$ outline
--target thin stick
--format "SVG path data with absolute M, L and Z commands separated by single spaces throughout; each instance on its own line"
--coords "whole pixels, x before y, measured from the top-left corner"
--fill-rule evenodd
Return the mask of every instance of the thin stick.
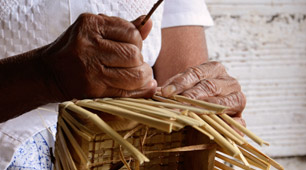
M 60 157 L 57 158 L 65 158 L 63 159 L 59 159 L 55 161 L 58 162 L 60 161 L 62 166 L 66 167 L 67 169 L 63 168 L 66 170 L 71 169 L 76 169 L 76 167 L 70 152 L 68 148 L 67 144 L 64 137 L 62 129 L 59 126 L 58 131 L 58 138 L 59 138 L 56 142 L 56 146 L 60 148 L 58 149 L 54 150 L 58 152 L 55 153 L 58 153 Z M 67 161 L 64 161 L 65 160 Z
M 192 127 L 202 133 L 210 138 L 210 140 L 214 140 L 214 136 L 213 136 L 210 134 L 205 130 L 204 129 L 197 126 L 192 126 Z
M 215 140 L 216 144 L 217 143 L 224 148 L 230 152 L 232 156 L 238 155 L 240 151 L 232 146 L 224 137 L 215 130 L 207 123 L 197 115 L 195 113 L 191 112 L 189 112 L 189 115 L 193 118 L 198 120 L 202 120 L 205 124 L 206 125 L 200 127 L 203 128 L 209 132 L 210 134 L 214 136 Z
M 199 106 L 208 110 L 214 110 L 214 111 L 222 113 L 224 110 L 228 108 L 228 107 L 216 104 L 210 103 L 203 101 L 187 98 L 187 97 L 179 95 L 174 95 L 173 98 L 178 101 L 183 102 L 184 102 L 194 105 Z
M 179 115 L 171 111 L 161 108 L 154 107 L 149 105 L 127 101 L 119 100 L 114 100 L 104 101 L 98 100 L 96 101 L 101 102 L 118 106 L 119 107 L 134 111 L 150 116 L 153 116 L 159 118 L 173 119 L 177 119 L 178 121 L 187 125 L 195 125 L 200 126 L 203 124 L 202 123 L 196 120 L 190 118 L 190 117 Z
M 216 115 L 212 115 L 214 114 L 210 115 L 209 116 L 213 119 L 219 124 L 229 131 L 230 132 L 240 140 L 244 142 L 242 143 L 247 143 L 247 141 L 234 130 L 233 129 L 232 127 L 231 127 L 220 118 Z
M 251 168 L 250 167 L 243 164 L 234 160 L 224 156 L 218 153 L 216 153 L 216 157 L 217 157 L 229 163 L 244 169 L 247 170 L 253 170 L 255 169 Z
M 213 114 L 217 113 L 215 111 L 211 111 L 195 107 L 182 105 L 178 104 L 166 103 L 153 101 L 143 100 L 128 98 L 121 98 L 120 100 L 132 101 L 134 102 L 148 104 L 148 105 L 161 106 L 165 107 L 170 108 L 178 109 L 187 110 L 200 114 Z
M 216 160 L 215 159 L 214 165 L 215 163 L 215 166 L 223 170 L 234 170 L 234 169 L 227 166 L 220 162 Z
M 213 127 L 220 133 L 231 139 L 235 141 L 241 145 L 245 143 L 239 139 L 231 133 L 224 128 L 219 124 L 217 123 L 211 118 L 207 115 L 202 115 L 201 118 L 203 119 Z
M 83 164 L 86 165 L 88 161 L 87 157 L 81 148 L 81 147 L 77 142 L 76 140 L 71 133 L 69 129 L 64 122 L 62 118 L 61 117 L 58 121 L 58 122 L 60 126 L 60 130 L 61 128 L 69 140 L 72 146 L 76 152 L 80 159 Z
M 164 0 L 159 0 L 158 2 L 154 4 L 154 5 L 146 16 L 142 21 L 140 26 L 138 28 L 139 31 L 145 24 L 147 22 L 154 12 L 163 1 Z
M 241 152 L 246 155 L 244 155 L 249 163 L 253 166 L 257 167 L 261 169 L 266 170 L 268 166 L 260 159 L 256 157 L 241 149 Z M 231 156 L 228 151 L 227 151 L 220 147 L 217 147 L 217 151 L 227 155 L 230 156 Z M 238 155 L 233 158 L 235 158 L 241 161 L 243 160 L 238 156 L 240 155 Z M 245 154 L 246 153 L 248 154 Z
M 241 147 L 253 154 L 260 158 L 261 159 L 269 163 L 274 167 L 279 170 L 284 170 L 284 168 L 274 160 L 268 156 L 261 152 L 257 149 L 251 145 L 249 144 L 244 144 L 246 145 L 242 145 Z
M 78 106 L 71 102 L 66 102 L 66 108 L 76 113 L 80 114 L 84 117 L 88 118 L 89 119 L 101 130 L 110 136 L 117 142 L 121 145 L 135 157 L 140 163 L 147 162 L 150 160 L 138 150 L 131 144 L 125 140 L 114 130 L 100 118 L 97 115 L 90 112 Z
M 253 155 L 241 148 L 240 149 L 240 150 L 246 158 L 251 165 L 252 163 L 252 165 L 262 169 L 267 169 L 269 165 L 268 164 L 265 160 L 259 158 Z
M 162 153 L 179 152 L 187 152 L 194 151 L 207 150 L 215 148 L 217 146 L 214 144 L 200 144 L 198 145 L 194 145 L 181 147 L 169 149 L 161 150 L 149 151 L 145 151 L 145 154 L 158 153 Z
M 158 95 L 154 95 L 152 98 L 152 99 L 162 102 L 171 103 L 176 104 L 180 104 L 180 103 L 174 100 L 162 97 Z
M 264 141 L 260 138 L 257 136 L 252 132 L 237 122 L 229 116 L 225 114 L 221 114 L 220 116 L 227 122 L 235 127 L 245 134 L 261 146 L 264 144 L 269 145 L 268 143 Z
M 120 116 L 128 119 L 136 121 L 140 123 L 145 124 L 163 131 L 170 133 L 172 130 L 172 123 L 159 119 L 142 114 L 125 109 L 121 108 L 111 105 L 103 103 L 100 103 L 88 100 L 89 101 L 81 100 L 83 101 L 78 101 L 77 104 L 78 105 L 89 108 L 105 112 L 116 116 Z
M 242 153 L 241 151 L 239 154 L 239 156 L 244 164 L 249 167 L 250 167 L 249 163 L 248 162 Z M 239 150 L 240 150 L 236 144 L 235 142 L 230 139 L 227 140 L 231 143 L 232 143 L 233 146 Z

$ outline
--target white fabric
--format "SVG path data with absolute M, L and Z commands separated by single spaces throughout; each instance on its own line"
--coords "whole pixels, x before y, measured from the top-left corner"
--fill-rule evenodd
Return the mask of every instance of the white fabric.
M 155 1 L 151 0 L 51 0 L 0 0 L 0 59 L 24 52 L 50 43 L 56 39 L 77 17 L 81 12 L 103 13 L 107 15 L 117 16 L 131 21 L 141 15 L 146 14 L 153 5 Z M 148 38 L 144 41 L 143 50 L 144 60 L 152 66 L 155 62 L 161 47 L 161 20 L 163 16 L 163 27 L 168 27 L 186 25 L 191 25 L 212 26 L 212 21 L 203 0 L 193 0 L 189 1 L 183 0 L 165 0 L 165 11 L 163 15 L 163 6 L 159 7 L 155 14 L 152 16 L 153 24 L 153 28 Z M 30 138 L 47 127 L 55 125 L 58 117 L 56 113 L 57 107 L 55 103 L 42 107 L 0 124 L 0 169 L 5 169 L 9 164 L 14 153 L 19 146 L 24 143 Z
M 164 2 L 165 4 L 162 22 L 162 28 L 169 27 L 179 26 L 194 25 L 207 26 L 211 26 L 213 25 L 213 21 L 210 15 L 204 0 L 165 0 Z

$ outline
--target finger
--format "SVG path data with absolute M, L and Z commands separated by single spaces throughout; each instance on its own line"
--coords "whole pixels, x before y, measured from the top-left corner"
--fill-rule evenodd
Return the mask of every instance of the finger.
M 157 84 L 156 80 L 152 79 L 146 85 L 139 89 L 135 90 L 127 90 L 115 88 L 108 88 L 107 90 L 102 97 L 125 97 L 142 98 L 150 98 L 155 94 L 157 86 Z
M 241 91 L 239 92 L 233 93 L 226 96 L 212 97 L 203 98 L 202 100 L 212 103 L 230 107 L 228 108 L 230 109 L 226 109 L 225 112 L 226 113 L 234 117 L 241 117 L 242 111 L 244 110 L 246 103 L 246 99 L 243 93 Z
M 209 62 L 203 64 L 199 66 L 190 68 L 180 76 L 176 76 L 171 82 L 167 82 L 170 84 L 166 84 L 162 90 L 163 96 L 168 97 L 172 96 L 172 95 L 181 93 L 186 90 L 192 87 L 204 79 L 212 79 L 220 77 L 226 77 L 227 74 L 223 65 L 218 62 Z
M 144 24 L 146 25 L 143 25 L 141 29 L 138 29 L 141 35 L 143 40 L 147 39 L 146 38 L 149 34 L 152 28 L 152 26 L 153 24 L 151 19 L 150 19 Z M 146 16 L 144 15 L 145 16 L 141 16 L 136 19 L 137 20 L 132 21 L 132 22 L 135 26 L 137 29 L 141 24 L 141 23 Z
M 122 42 L 130 43 L 136 45 L 140 50 L 142 47 L 142 37 L 140 33 L 133 23 L 130 22 L 126 20 L 122 19 L 118 17 L 111 17 L 101 14 L 98 15 L 103 19 L 101 27 L 101 33 L 103 38 L 115 41 Z
M 141 65 L 136 67 L 128 68 L 112 68 L 102 67 L 102 74 L 104 83 L 109 87 L 126 90 L 130 91 L 138 89 L 142 87 L 146 84 L 152 80 L 153 74 L 152 68 L 146 63 L 144 63 Z
M 98 58 L 101 63 L 106 66 L 111 67 L 126 67 L 124 68 L 130 67 L 134 67 L 139 66 L 143 64 L 143 58 L 140 49 L 136 46 L 132 44 L 127 43 L 117 42 L 110 40 L 100 39 L 98 49 L 92 51 L 96 52 L 95 53 L 91 55 L 93 56 L 98 55 Z M 96 54 L 98 50 L 99 54 Z
M 195 99 L 201 100 L 207 98 L 207 97 L 220 96 L 227 96 L 227 95 L 241 91 L 241 88 L 237 80 L 233 78 L 228 78 L 230 79 L 206 79 L 202 80 L 197 84 L 189 89 L 183 92 L 182 95 L 183 95 L 190 98 Z

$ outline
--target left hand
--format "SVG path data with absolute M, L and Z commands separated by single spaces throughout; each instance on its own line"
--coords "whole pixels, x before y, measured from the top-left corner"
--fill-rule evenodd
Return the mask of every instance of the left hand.
M 236 79 L 228 75 L 225 68 L 222 64 L 218 62 L 212 61 L 213 62 L 208 62 L 195 67 L 188 68 L 184 73 L 180 73 L 174 76 L 167 81 L 161 90 L 163 96 L 168 97 L 176 94 L 180 94 L 187 97 L 227 106 L 230 108 L 224 112 L 236 118 L 237 121 L 242 121 L 239 123 L 244 124 L 244 120 L 241 117 L 242 112 L 245 107 L 246 103 L 246 99 L 244 95 L 241 90 L 241 86 Z

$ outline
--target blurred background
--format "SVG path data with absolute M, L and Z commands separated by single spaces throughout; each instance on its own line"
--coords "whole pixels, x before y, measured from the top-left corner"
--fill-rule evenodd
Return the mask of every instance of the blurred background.
M 220 61 L 227 67 L 230 74 L 238 78 L 247 97 L 247 105 L 243 115 L 247 123 L 248 128 L 270 143 L 271 147 L 266 147 L 260 148 L 267 154 L 274 157 L 289 170 L 304 170 L 306 166 L 306 58 L 306 0 L 205 0 L 214 19 L 216 25 L 206 30 L 209 54 L 212 60 L 216 60 Z

